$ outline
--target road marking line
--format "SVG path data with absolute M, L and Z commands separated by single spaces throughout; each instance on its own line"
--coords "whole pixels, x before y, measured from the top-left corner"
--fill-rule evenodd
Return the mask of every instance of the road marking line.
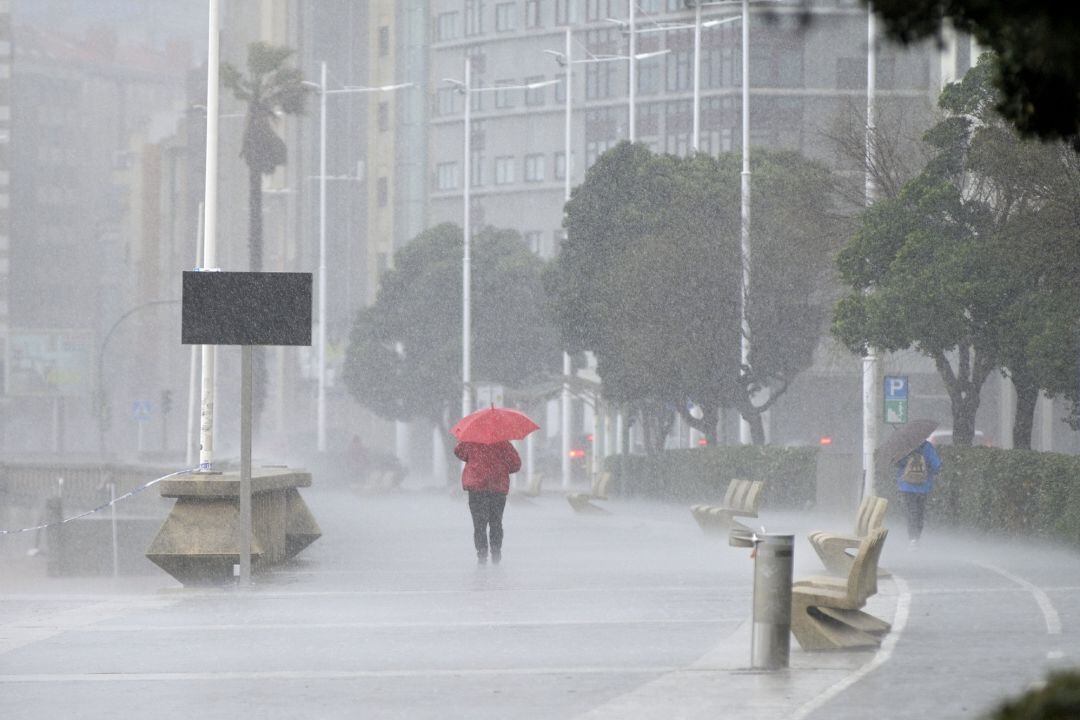
M 579 667 L 496 668 L 484 669 L 371 670 L 320 671 L 180 672 L 146 673 L 93 673 L 0 675 L 0 684 L 26 683 L 79 682 L 179 682 L 202 681 L 323 680 L 462 677 L 553 675 L 591 675 L 660 674 L 672 672 L 678 668 L 663 666 L 628 666 L 620 667 L 587 666 Z
M 254 623 L 170 625 L 99 625 L 83 628 L 83 631 L 100 633 L 220 631 L 275 630 L 329 630 L 349 629 L 368 630 L 391 629 L 460 629 L 494 627 L 506 628 L 549 627 L 656 625 L 709 625 L 741 623 L 741 618 L 713 619 L 642 619 L 546 620 L 452 621 L 445 622 L 429 621 L 310 623 Z
M 139 601 L 125 600 L 113 600 L 56 612 L 39 617 L 30 617 L 0 625 L 0 655 L 31 644 L 54 637 L 70 630 L 85 628 L 95 623 L 112 619 L 134 610 L 157 609 L 173 605 L 174 601 L 153 598 Z
M 1061 659 L 1065 657 L 1065 653 L 1059 650 L 1056 650 L 1047 652 L 1047 660 L 1056 660 Z
M 891 631 L 886 637 L 877 653 L 863 666 L 828 688 L 816 697 L 800 706 L 788 720 L 802 720 L 888 661 L 891 657 L 908 620 L 910 608 L 911 593 L 906 582 L 894 574 L 893 579 L 899 591 L 899 595 Z
M 982 563 L 975 563 L 976 565 L 997 573 L 1031 592 L 1044 617 L 1048 635 L 1060 635 L 1062 631 L 1061 619 L 1048 596 L 1043 590 L 1032 583 L 1001 568 L 990 564 Z

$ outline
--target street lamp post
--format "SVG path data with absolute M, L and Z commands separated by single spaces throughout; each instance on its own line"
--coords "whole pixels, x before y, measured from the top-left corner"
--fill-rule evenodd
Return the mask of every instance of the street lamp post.
M 862 493 L 864 497 L 872 495 L 876 471 L 875 454 L 878 426 L 878 404 L 876 400 L 879 359 L 875 349 L 871 346 L 863 358 L 862 378 L 863 420 L 863 483 Z M 868 43 L 867 66 L 867 95 L 865 153 L 865 204 L 870 207 L 876 199 L 877 190 L 872 171 L 875 156 L 876 38 L 875 18 L 872 2 L 868 6 L 867 37 Z
M 628 60 L 632 69 L 634 60 L 666 54 L 668 51 L 646 53 L 635 56 L 601 56 L 578 60 L 573 60 L 572 47 L 572 28 L 568 26 L 565 30 L 565 48 L 563 52 L 545 50 L 546 53 L 554 56 L 559 65 L 566 68 L 564 151 L 564 199 L 567 203 L 571 199 L 572 185 L 572 125 L 573 65 Z M 570 353 L 563 352 L 563 382 L 561 392 L 561 484 L 564 489 L 569 489 L 571 478 L 570 453 L 571 448 L 570 435 L 572 401 L 569 383 L 569 378 L 573 371 Z M 635 104 L 631 100 L 631 109 Z
M 327 199 L 326 184 L 329 177 L 327 173 L 327 97 L 331 95 L 358 94 L 387 91 L 411 87 L 412 83 L 375 87 L 346 87 L 332 90 L 328 89 L 327 63 L 323 60 L 320 65 L 320 81 L 319 85 L 306 81 L 302 84 L 318 89 L 320 97 L 319 172 L 319 254 L 317 296 L 318 314 L 317 334 L 318 338 L 317 441 L 317 449 L 321 453 L 326 451 L 326 384 L 327 365 L 326 361 L 327 337 Z
M 219 86 L 220 54 L 219 40 L 220 14 L 219 0 L 209 0 L 208 66 L 207 75 L 207 123 L 206 128 L 203 261 L 205 269 L 216 269 L 217 185 L 218 163 Z M 202 351 L 199 471 L 211 472 L 213 460 L 213 432 L 215 345 L 203 345 Z
M 455 86 L 464 99 L 464 130 L 463 245 L 462 283 L 462 416 L 469 414 L 472 409 L 471 384 L 471 204 L 471 115 L 472 93 L 535 89 L 555 84 L 557 80 L 545 81 L 511 86 L 505 85 L 477 88 L 472 87 L 471 76 L 472 57 L 466 55 L 463 81 L 444 77 L 443 81 Z

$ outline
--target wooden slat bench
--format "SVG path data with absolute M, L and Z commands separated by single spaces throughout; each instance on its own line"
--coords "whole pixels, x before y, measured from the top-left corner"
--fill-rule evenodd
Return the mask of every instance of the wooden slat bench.
M 881 527 L 870 532 L 861 542 L 850 572 L 845 579 L 828 576 L 812 577 L 793 583 L 791 629 L 801 647 L 807 651 L 879 647 L 882 637 L 892 628 L 889 624 L 861 610 L 867 599 L 877 592 L 877 566 L 888 530 Z
M 734 519 L 738 517 L 757 518 L 763 482 L 740 479 L 732 479 L 726 490 L 722 505 L 697 504 L 691 507 L 691 512 L 705 534 L 728 535 L 732 529 L 750 530 Z
M 822 561 L 827 571 L 835 575 L 846 577 L 851 570 L 854 560 L 853 551 L 857 549 L 864 538 L 872 531 L 883 527 L 888 501 L 884 498 L 868 495 L 861 501 L 856 517 L 854 532 L 850 534 L 831 533 L 824 531 L 814 531 L 808 537 L 811 545 Z
M 575 512 L 589 514 L 608 514 L 609 511 L 593 503 L 592 500 L 609 500 L 607 493 L 612 479 L 610 472 L 601 472 L 594 477 L 590 493 L 575 493 L 567 495 L 567 500 Z

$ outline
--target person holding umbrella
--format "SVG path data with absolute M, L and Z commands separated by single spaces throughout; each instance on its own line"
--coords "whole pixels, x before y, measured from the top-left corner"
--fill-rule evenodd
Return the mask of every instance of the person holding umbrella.
M 918 547 L 924 523 L 926 501 L 942 465 L 941 461 L 934 447 L 927 439 L 939 424 L 932 420 L 913 420 L 897 430 L 882 447 L 895 469 L 898 490 L 905 508 L 909 545 L 913 550 Z
M 540 427 L 522 413 L 493 406 L 470 414 L 457 423 L 450 431 L 459 441 L 454 450 L 454 455 L 465 463 L 462 473 L 462 487 L 468 494 L 469 508 L 473 523 L 473 538 L 479 564 L 486 564 L 490 550 L 492 563 L 500 563 L 504 533 L 502 522 L 509 486 L 509 475 L 518 471 L 521 465 L 520 457 L 508 440 L 523 438 Z

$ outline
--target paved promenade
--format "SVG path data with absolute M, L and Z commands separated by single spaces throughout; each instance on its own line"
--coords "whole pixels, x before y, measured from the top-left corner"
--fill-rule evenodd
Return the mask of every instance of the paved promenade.
M 118 581 L 29 578 L 0 566 L 0 718 L 458 718 L 505 720 L 516 718 L 744 718 L 748 720 L 798 720 L 975 718 L 1003 696 L 1023 690 L 1052 667 L 1080 665 L 1080 554 L 1025 544 L 944 537 L 930 530 L 919 553 L 908 552 L 902 528 L 894 529 L 881 563 L 895 573 L 869 605 L 869 610 L 896 626 L 879 652 L 803 653 L 793 641 L 792 668 L 771 674 L 748 671 L 752 564 L 747 551 L 704 539 L 685 507 L 611 501 L 611 516 L 576 516 L 556 494 L 508 507 L 503 565 L 476 566 L 465 500 L 432 491 L 373 496 L 314 488 L 304 493 L 325 534 L 290 566 L 259 577 L 252 591 L 181 589 L 164 574 Z M 844 530 L 850 522 L 765 513 L 762 519 L 772 529 L 797 530 L 796 577 L 821 572 L 803 534 L 810 527 Z

